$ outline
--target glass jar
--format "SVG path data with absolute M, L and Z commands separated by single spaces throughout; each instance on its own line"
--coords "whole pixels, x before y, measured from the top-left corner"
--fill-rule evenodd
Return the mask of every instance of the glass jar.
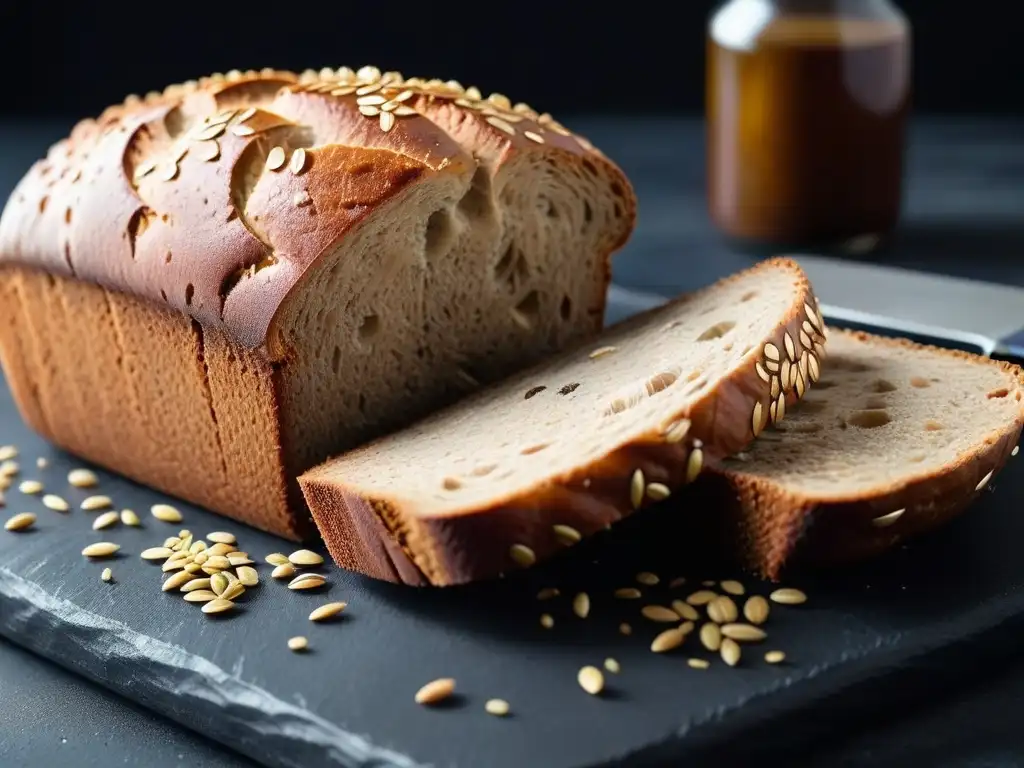
M 708 197 L 712 220 L 728 237 L 754 248 L 869 251 L 886 241 L 896 225 L 901 207 L 905 126 L 911 96 L 910 25 L 889 0 L 729 0 L 710 17 L 707 44 Z

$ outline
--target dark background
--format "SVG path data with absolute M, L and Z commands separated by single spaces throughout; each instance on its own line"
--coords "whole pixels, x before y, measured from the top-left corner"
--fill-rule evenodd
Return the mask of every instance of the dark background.
M 561 115 L 583 112 L 658 113 L 696 112 L 703 107 L 703 40 L 706 18 L 714 3 L 704 0 L 629 0 L 605 3 L 540 0 L 514 2 L 395 0 L 383 3 L 246 1 L 146 3 L 6 0 L 0 3 L 0 67 L 8 73 L 0 102 L 0 117 L 44 114 L 70 118 L 94 114 L 132 92 L 143 92 L 216 71 L 265 67 L 297 69 L 369 64 L 415 76 L 454 78 Z M 919 112 L 942 113 L 1024 114 L 1024 62 L 1014 17 L 1021 14 L 1017 0 L 898 0 L 914 26 L 916 106 Z

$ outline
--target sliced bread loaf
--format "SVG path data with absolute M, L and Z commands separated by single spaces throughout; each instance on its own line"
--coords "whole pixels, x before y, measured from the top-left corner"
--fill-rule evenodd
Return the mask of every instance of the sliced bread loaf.
M 931 529 L 960 512 L 982 492 L 1015 449 L 1024 421 L 1024 375 L 1016 366 L 962 353 L 867 335 L 833 330 L 829 334 L 828 369 L 811 394 L 789 412 L 785 422 L 767 429 L 748 451 L 728 460 L 702 478 L 702 485 L 719 485 L 709 496 L 730 506 L 750 568 L 767 578 L 778 579 L 784 565 L 795 558 L 815 563 L 845 562 L 879 552 L 908 536 Z
M 558 356 L 404 430 L 335 459 L 301 476 L 299 482 L 332 556 L 341 565 L 379 578 L 416 584 L 448 585 L 493 576 L 543 559 L 697 478 L 703 465 L 742 450 L 768 422 L 784 418 L 787 394 L 801 395 L 819 374 L 824 330 L 808 282 L 796 263 L 778 258 L 613 327 L 598 340 Z

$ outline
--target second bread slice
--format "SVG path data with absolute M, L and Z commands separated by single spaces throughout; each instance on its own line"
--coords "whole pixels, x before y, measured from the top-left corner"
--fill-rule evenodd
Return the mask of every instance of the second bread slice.
M 705 465 L 743 449 L 768 423 L 784 419 L 787 397 L 801 396 L 819 375 L 825 333 L 809 283 L 796 263 L 777 258 L 614 327 L 595 342 L 554 358 L 408 428 L 315 468 L 299 480 L 331 555 L 342 566 L 382 579 L 417 584 L 450 585 L 496 576 L 547 557 L 693 481 Z

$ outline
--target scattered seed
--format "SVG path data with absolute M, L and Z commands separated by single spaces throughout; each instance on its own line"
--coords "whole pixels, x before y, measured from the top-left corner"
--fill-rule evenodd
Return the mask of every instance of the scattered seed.
M 673 623 L 679 621 L 681 617 L 676 612 L 669 608 L 658 605 L 648 605 L 641 608 L 641 614 L 646 618 L 653 621 L 667 623 Z
M 136 527 L 141 525 L 141 521 L 137 514 L 132 509 L 125 509 L 120 512 L 121 523 L 128 526 Z
M 765 639 L 766 635 L 765 631 L 759 627 L 748 624 L 738 623 L 730 623 L 722 626 L 721 631 L 724 636 L 733 640 L 749 642 L 757 642 Z
M 152 561 L 161 560 L 165 560 L 174 554 L 173 550 L 165 546 L 166 547 L 154 547 L 143 550 L 140 556 L 142 559 Z
M 6 460 L 1 462 L 0 463 L 0 476 L 9 477 L 16 475 L 20 472 L 20 467 L 18 463 L 12 460 Z
M 537 599 L 542 601 L 552 599 L 560 595 L 560 591 L 556 588 L 547 587 L 549 588 L 542 588 L 537 594 Z
M 988 485 L 994 474 L 995 470 L 991 470 L 980 480 L 976 486 L 976 491 L 980 491 Z
M 82 555 L 89 558 L 99 558 L 111 556 L 120 549 L 119 545 L 109 542 L 97 542 L 85 547 L 82 551 Z
M 710 663 L 707 660 L 699 658 L 691 658 L 687 660 L 688 666 L 694 669 L 707 669 L 710 667 Z
M 616 659 L 612 658 L 607 658 L 604 662 L 604 668 L 609 672 L 615 674 L 619 674 L 621 670 L 620 664 Z
M 591 352 L 588 356 L 592 359 L 597 359 L 612 353 L 618 349 L 613 346 L 603 346 Z
M 573 600 L 573 612 L 580 618 L 586 619 L 589 614 L 590 610 L 590 603 L 589 594 L 582 592 L 576 595 Z
M 237 568 L 236 573 L 240 583 L 244 586 L 249 587 L 256 586 L 259 581 L 258 573 L 255 568 L 245 565 Z
M 536 555 L 532 549 L 525 545 L 516 543 L 512 545 L 509 550 L 509 554 L 513 561 L 522 567 L 528 567 L 533 565 L 536 561 Z
M 101 581 L 109 583 L 112 579 L 112 570 L 108 567 L 104 568 L 101 574 Z
M 1011 452 L 1011 457 L 1014 457 L 1018 455 L 1020 448 L 1019 446 L 1015 446 Z
M 205 603 L 202 608 L 202 611 L 207 614 L 217 614 L 228 611 L 234 608 L 234 604 L 229 600 L 219 597 L 215 597 L 215 599 Z M 201 594 L 201 591 L 197 592 L 187 593 L 190 595 L 196 595 Z
M 92 525 L 93 530 L 99 530 L 107 528 L 117 523 L 120 519 L 119 514 L 115 511 L 108 511 L 98 516 L 94 521 Z
M 631 587 L 627 587 L 625 588 L 620 588 L 615 590 L 614 595 L 616 598 L 623 599 L 638 599 L 643 595 L 639 589 Z
M 553 617 L 549 614 L 545 613 L 540 616 L 540 623 L 543 628 L 548 629 L 552 628 L 554 625 L 554 621 Z
M 642 470 L 638 468 L 633 473 L 631 477 L 630 488 L 630 500 L 633 509 L 638 509 L 641 505 L 643 500 L 645 488 L 646 487 L 644 474 Z
M 24 480 L 19 485 L 19 491 L 24 494 L 29 495 L 34 495 L 42 492 L 44 488 L 43 484 L 39 481 L 35 480 Z
M 686 635 L 677 628 L 672 628 L 664 631 L 657 635 L 652 642 L 650 648 L 652 652 L 659 653 L 667 652 L 679 647 L 685 639 Z
M 269 564 L 276 566 L 286 565 L 290 563 L 288 557 L 280 553 L 271 553 L 265 557 L 265 561 Z
M 296 571 L 295 567 L 289 563 L 285 563 L 275 567 L 271 574 L 272 578 L 277 579 L 283 579 L 290 578 L 295 575 Z
M 875 518 L 871 520 L 871 523 L 874 527 L 881 528 L 889 527 L 898 521 L 903 516 L 907 509 L 903 508 Z
M 317 622 L 324 621 L 336 616 L 344 611 L 347 606 L 347 602 L 332 602 L 318 607 L 311 612 L 308 617 L 310 621 Z
M 503 717 L 508 715 L 510 711 L 510 705 L 505 700 L 499 699 L 490 699 L 485 704 L 485 711 L 489 714 L 500 717 Z
M 695 627 L 695 623 L 692 621 L 685 621 L 681 623 L 677 629 L 685 636 L 691 633 Z
M 745 588 L 741 582 L 734 580 L 725 580 L 720 583 L 722 590 L 728 594 L 735 596 L 741 596 L 745 594 Z
M 779 650 L 773 650 L 766 653 L 764 658 L 767 663 L 772 664 L 777 664 L 781 663 L 785 660 L 786 656 L 784 652 Z
M 621 635 L 628 636 L 632 634 L 632 626 L 628 623 L 624 622 L 619 624 L 619 631 Z
M 660 580 L 656 574 L 649 572 L 639 572 L 635 578 L 638 583 L 648 586 L 654 586 L 658 584 Z
M 86 498 L 80 505 L 80 509 L 87 511 L 95 511 L 108 508 L 113 504 L 109 496 L 101 495 L 95 495 Z
M 233 601 L 240 597 L 245 591 L 245 587 L 238 581 L 232 581 L 220 596 L 221 598 Z
M 61 512 L 67 512 L 70 508 L 68 502 L 61 497 L 53 494 L 48 494 L 43 496 L 42 501 L 43 505 L 49 509 Z
M 694 481 L 700 473 L 703 466 L 703 452 L 697 441 L 694 441 L 694 446 L 690 453 L 687 461 L 686 474 L 686 482 L 690 483 Z
M 647 485 L 646 491 L 647 497 L 654 501 L 660 501 L 669 498 L 671 491 L 667 486 L 661 483 L 651 483 Z
M 296 175 L 300 175 L 305 170 L 307 155 L 306 150 L 300 147 L 293 152 L 289 166 L 291 172 Z
M 455 680 L 451 678 L 441 678 L 428 683 L 420 688 L 415 695 L 414 699 L 417 704 L 426 705 L 431 705 L 439 703 L 449 698 L 453 695 L 455 688 Z
M 752 624 L 757 625 L 764 624 L 768 619 L 770 608 L 768 601 L 763 597 L 759 595 L 754 595 L 747 600 L 744 606 L 743 612 L 746 619 Z
M 724 624 L 735 622 L 738 617 L 738 610 L 736 604 L 730 597 L 724 596 L 720 596 L 711 601 L 707 606 L 707 614 L 715 623 Z
M 686 602 L 693 606 L 697 606 L 706 605 L 719 596 L 715 592 L 708 590 L 700 590 L 693 593 L 686 598 Z
M 4 445 L 0 447 L 0 461 L 7 461 L 15 459 L 18 455 L 17 446 L 9 445 Z
M 217 544 L 232 545 L 236 543 L 236 537 L 228 532 L 216 531 L 207 534 L 206 539 Z
M 278 170 L 284 166 L 286 161 L 286 154 L 284 149 L 279 146 L 275 146 L 270 151 L 266 159 L 265 166 L 267 170 L 274 171 Z
M 288 584 L 288 588 L 292 590 L 302 590 L 315 589 L 324 585 L 326 581 L 324 577 L 318 574 L 305 574 L 295 578 Z
M 771 592 L 770 599 L 774 602 L 787 605 L 798 605 L 807 602 L 807 597 L 805 593 L 798 589 L 792 588 L 781 588 Z
M 289 562 L 298 566 L 315 566 L 324 563 L 324 558 L 317 553 L 307 549 L 302 549 L 291 553 L 288 557 Z
M 176 523 L 181 522 L 182 516 L 179 510 L 172 506 L 165 504 L 157 504 L 152 506 L 151 513 L 153 517 L 163 522 L 172 523 Z
M 181 587 L 180 591 L 186 593 L 201 590 L 208 590 L 212 592 L 210 579 L 197 577 L 188 581 Z
M 195 589 L 184 594 L 184 600 L 188 602 L 205 603 L 218 599 L 218 596 L 209 589 Z
M 33 526 L 36 521 L 36 515 L 26 512 L 14 515 L 5 522 L 4 526 L 5 530 L 12 532 L 24 531 Z
M 700 619 L 699 614 L 693 606 L 682 600 L 672 600 L 671 608 L 683 618 L 692 621 L 696 621 Z
M 553 526 L 553 530 L 556 537 L 562 545 L 570 546 L 579 542 L 582 538 L 581 532 L 571 526 L 558 524 Z
M 731 667 L 735 667 L 739 663 L 741 655 L 741 649 L 738 643 L 734 640 L 730 638 L 725 638 L 722 642 L 720 649 L 720 653 L 723 661 Z
M 196 578 L 186 571 L 180 571 L 175 573 L 165 580 L 161 587 L 162 591 L 166 592 L 174 590 L 178 590 Z
M 712 622 L 709 622 L 702 625 L 699 635 L 702 645 L 708 650 L 714 652 L 720 649 L 722 641 L 722 635 L 721 630 L 718 625 Z
M 90 470 L 86 469 L 74 469 L 68 473 L 68 483 L 74 487 L 81 488 L 90 488 L 98 485 L 99 480 L 96 474 Z
M 593 666 L 585 666 L 579 670 L 577 677 L 578 682 L 583 690 L 592 695 L 597 695 L 601 693 L 604 687 L 604 677 L 601 671 L 597 668 Z

